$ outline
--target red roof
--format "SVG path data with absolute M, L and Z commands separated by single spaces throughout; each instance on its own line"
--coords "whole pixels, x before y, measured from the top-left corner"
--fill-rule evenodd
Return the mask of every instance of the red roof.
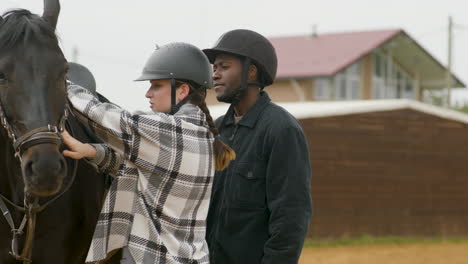
M 274 37 L 270 39 L 276 50 L 278 58 L 278 70 L 276 78 L 280 79 L 298 77 L 325 76 L 333 75 L 392 38 L 403 30 L 398 29 L 396 30 L 384 30 L 378 31 L 356 32 L 325 34 L 314 36 Z

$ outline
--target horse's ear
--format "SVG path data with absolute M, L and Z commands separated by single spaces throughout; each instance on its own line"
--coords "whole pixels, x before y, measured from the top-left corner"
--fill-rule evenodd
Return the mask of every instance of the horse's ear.
M 60 5 L 59 0 L 44 0 L 44 9 L 42 17 L 54 30 L 56 27 L 58 18 L 60 11 Z

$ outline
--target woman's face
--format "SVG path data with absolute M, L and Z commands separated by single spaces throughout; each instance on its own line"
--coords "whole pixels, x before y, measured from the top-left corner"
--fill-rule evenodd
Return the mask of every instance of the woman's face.
M 149 99 L 150 107 L 153 111 L 158 112 L 169 113 L 171 110 L 171 82 L 168 78 L 163 80 L 150 80 L 151 85 L 149 89 L 146 93 L 145 97 Z M 189 93 L 190 89 L 188 85 L 183 82 L 176 90 L 176 104 L 185 98 Z
M 146 93 L 145 97 L 149 99 L 150 104 L 150 108 L 154 111 L 158 112 L 169 113 L 171 109 L 171 81 L 166 79 L 166 80 L 150 80 L 151 85 L 149 89 Z

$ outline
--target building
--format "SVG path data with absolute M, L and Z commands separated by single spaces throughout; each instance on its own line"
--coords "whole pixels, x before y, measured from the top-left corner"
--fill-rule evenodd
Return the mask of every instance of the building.
M 276 37 L 270 38 L 276 50 L 279 60 L 277 77 L 275 83 L 267 89 L 274 102 L 294 102 L 320 100 L 347 100 L 403 98 L 431 102 L 431 92 L 436 92 L 448 86 L 447 69 L 404 31 L 400 29 L 361 32 L 353 32 L 287 37 Z M 464 83 L 452 74 L 450 80 L 452 88 L 459 87 L 466 87 Z M 207 100 L 208 104 L 217 104 L 214 95 L 214 91 L 210 91 Z

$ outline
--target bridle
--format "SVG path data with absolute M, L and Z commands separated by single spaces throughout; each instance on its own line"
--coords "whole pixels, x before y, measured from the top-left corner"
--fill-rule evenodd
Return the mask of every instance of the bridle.
M 65 107 L 64 112 L 59 122 L 58 126 L 53 126 L 49 124 L 44 127 L 40 127 L 32 130 L 19 137 L 15 135 L 14 131 L 8 122 L 4 111 L 0 101 L 0 123 L 6 131 L 8 136 L 13 143 L 13 147 L 15 152 L 15 156 L 22 162 L 21 158 L 23 151 L 33 146 L 46 143 L 50 143 L 55 144 L 59 146 L 62 144 L 62 139 L 60 133 L 63 132 L 65 124 L 69 114 L 69 107 L 68 102 Z
M 58 199 L 70 189 L 75 179 L 78 165 L 78 160 L 74 160 L 72 173 L 72 177 L 63 191 L 42 205 L 39 204 L 39 198 L 30 196 L 25 193 L 23 206 L 18 206 L 0 193 L 0 209 L 11 229 L 12 234 L 11 251 L 10 253 L 15 259 L 24 263 L 32 263 L 32 249 L 36 223 L 36 214 L 42 211 L 50 204 Z M 17 137 L 7 119 L 0 101 L 0 124 L 6 131 L 8 136 L 12 142 L 14 150 L 14 156 L 22 163 L 22 154 L 30 147 L 42 144 L 55 144 L 59 147 L 64 143 L 60 133 L 64 131 L 69 114 L 72 114 L 67 100 L 63 113 L 57 126 L 49 125 L 34 129 L 19 137 Z M 24 213 L 24 216 L 19 227 L 16 228 L 10 212 L 6 206 L 5 201 L 19 211 Z M 21 253 L 18 252 L 18 238 L 24 233 L 23 231 L 27 224 L 27 230 L 25 244 Z M 73 135 L 72 127 L 69 125 L 69 132 Z

